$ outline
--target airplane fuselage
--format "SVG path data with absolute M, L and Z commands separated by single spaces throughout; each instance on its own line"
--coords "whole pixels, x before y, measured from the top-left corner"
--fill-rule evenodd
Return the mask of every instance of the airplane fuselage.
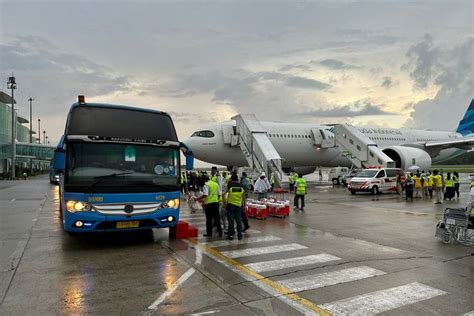
M 324 166 L 328 167 L 339 166 L 350 166 L 351 162 L 343 155 L 341 148 L 337 147 L 329 148 L 318 148 L 315 144 L 312 130 L 319 129 L 325 129 L 330 137 L 334 137 L 331 126 L 316 126 L 311 124 L 268 122 L 260 121 L 269 139 L 282 158 L 282 168 L 313 166 Z M 235 126 L 235 121 L 231 121 L 210 126 L 206 129 L 212 132 L 213 137 L 190 137 L 186 143 L 192 148 L 197 159 L 215 164 L 238 167 L 247 166 L 247 162 L 239 146 L 232 147 L 224 141 L 223 129 Z M 461 134 L 454 132 L 424 130 L 379 128 L 358 128 L 361 132 L 381 148 L 410 144 L 415 145 L 422 145 L 428 142 L 445 141 L 450 141 L 464 138 Z M 462 154 L 464 150 L 452 148 L 442 150 L 432 158 L 432 163 L 438 163 Z

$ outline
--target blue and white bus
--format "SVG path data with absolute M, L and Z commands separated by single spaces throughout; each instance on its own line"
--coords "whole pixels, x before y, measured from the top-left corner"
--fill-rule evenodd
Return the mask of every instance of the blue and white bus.
M 65 232 L 74 233 L 144 229 L 170 227 L 177 225 L 179 217 L 180 195 L 180 151 L 185 152 L 187 168 L 192 169 L 193 160 L 192 153 L 183 143 L 179 142 L 172 119 L 169 114 L 160 111 L 108 104 L 85 103 L 81 95 L 78 103 L 73 104 L 69 112 L 64 133 L 55 152 L 54 163 L 55 169 L 60 171 L 60 205 Z

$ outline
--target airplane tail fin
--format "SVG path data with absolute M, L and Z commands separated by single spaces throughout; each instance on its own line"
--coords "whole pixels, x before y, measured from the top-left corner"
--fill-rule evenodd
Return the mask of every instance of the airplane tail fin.
M 463 118 L 459 123 L 458 127 L 456 131 L 457 132 L 465 136 L 467 135 L 474 134 L 474 99 L 472 99 L 470 104 Z

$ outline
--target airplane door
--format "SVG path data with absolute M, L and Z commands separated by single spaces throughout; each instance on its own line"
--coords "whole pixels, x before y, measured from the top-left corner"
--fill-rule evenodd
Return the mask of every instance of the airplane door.
M 232 144 L 232 140 L 234 133 L 234 131 L 233 126 L 229 125 L 224 125 L 222 126 L 223 136 L 223 140 L 224 144 L 230 145 Z
M 335 141 L 333 140 L 335 139 L 330 136 L 328 131 L 324 129 L 311 129 L 311 133 L 314 143 L 315 147 L 326 148 L 330 148 L 335 146 Z

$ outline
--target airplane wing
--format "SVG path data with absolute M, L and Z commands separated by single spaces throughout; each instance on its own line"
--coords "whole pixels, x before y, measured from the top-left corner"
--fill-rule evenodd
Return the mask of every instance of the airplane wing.
M 470 137 L 470 138 L 459 139 L 457 140 L 447 141 L 433 142 L 427 143 L 423 146 L 427 149 L 437 150 L 441 150 L 451 148 L 457 148 L 467 150 L 471 150 L 474 146 L 474 137 Z

